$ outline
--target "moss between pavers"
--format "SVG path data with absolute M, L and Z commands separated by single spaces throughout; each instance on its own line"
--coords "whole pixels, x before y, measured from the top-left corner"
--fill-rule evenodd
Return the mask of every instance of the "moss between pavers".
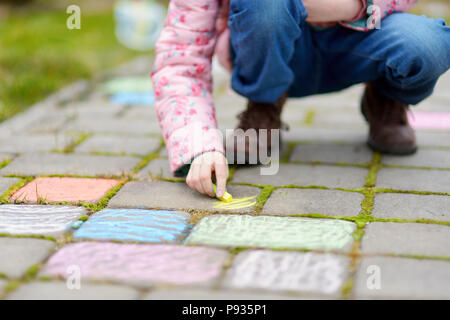
M 281 157 L 280 159 L 280 163 L 288 163 L 292 153 L 296 146 L 300 144 L 299 142 L 288 142 L 287 145 L 286 149 L 284 153 Z
M 4 289 L 4 293 L 6 294 L 10 293 L 18 288 L 22 283 L 20 280 L 10 280 L 6 285 Z M 2 299 L 4 298 L 1 294 L 0 297 Z
M 326 166 L 345 167 L 351 167 L 368 169 L 370 166 L 370 164 L 363 164 L 365 163 L 358 164 L 354 164 L 342 162 L 333 162 L 313 161 L 308 161 L 310 162 L 304 161 L 290 161 L 289 163 L 293 164 L 304 165 L 320 166 L 324 165 Z
M 381 154 L 377 152 L 374 152 L 372 160 L 370 163 L 369 172 L 366 178 L 365 188 L 366 187 L 374 187 L 376 182 L 377 173 L 380 167 L 381 159 Z
M 20 285 L 31 282 L 37 280 L 37 276 L 39 271 L 41 270 L 44 265 L 44 261 L 43 263 L 40 263 L 33 265 L 26 270 L 23 276 L 19 279 L 14 279 L 10 281 L 9 282 L 6 286 L 4 290 L 4 295 L 2 296 L 0 292 L 0 299 L 2 299 L 8 294 L 16 290 Z
M 159 153 L 161 148 L 161 146 L 160 146 L 157 151 L 151 153 L 142 158 L 142 159 L 136 166 L 133 170 L 134 173 L 138 173 L 139 171 L 145 167 L 153 160 L 159 157 Z
M 41 263 L 34 265 L 27 269 L 27 270 L 25 273 L 24 278 L 23 276 L 24 281 L 31 281 L 37 275 L 39 271 L 43 266 L 43 264 Z
M 399 193 L 406 194 L 425 195 L 439 195 L 450 196 L 450 193 L 444 192 L 436 192 L 424 191 L 404 190 L 399 190 L 387 188 L 375 188 L 375 192 L 378 193 Z
M 107 156 L 111 157 L 126 156 L 138 158 L 142 158 L 142 155 L 136 154 L 133 153 L 129 154 L 125 152 L 114 152 L 100 151 L 96 151 L 94 150 L 89 152 L 90 155 Z
M 255 211 L 256 213 L 260 213 L 264 205 L 269 198 L 272 193 L 276 188 L 272 186 L 265 186 L 261 191 L 256 200 Z
M 227 182 L 231 181 L 236 171 L 237 167 L 234 165 L 232 165 L 229 169 L 229 175 L 227 181 Z
M 305 117 L 302 122 L 302 124 L 308 126 L 314 124 L 314 122 L 316 115 L 316 110 L 314 109 L 308 109 L 305 115 Z
M 119 182 L 119 184 L 110 189 L 97 203 L 92 203 L 80 202 L 81 205 L 85 208 L 92 212 L 97 212 L 105 208 L 107 205 L 110 199 L 117 194 L 117 192 L 130 180 L 123 180 Z
M 4 168 L 5 167 L 11 162 L 14 160 L 12 158 L 8 158 L 6 159 L 1 162 L 0 163 L 0 169 Z
M 85 215 L 78 218 L 80 219 L 77 220 L 84 222 L 88 220 L 89 218 L 90 217 Z
M 406 219 L 386 218 L 374 218 L 373 222 L 386 222 L 405 223 L 411 223 L 430 224 L 434 224 L 441 225 L 450 226 L 450 221 L 442 221 L 427 219 Z
M 56 238 L 52 237 L 53 236 L 35 235 L 30 235 L 14 234 L 4 233 L 0 233 L 0 237 L 13 238 L 30 238 L 46 240 L 55 242 L 57 241 Z
M 62 153 L 66 154 L 69 153 L 73 153 L 75 148 L 83 142 L 93 134 L 89 133 L 81 133 L 79 137 L 75 140 L 73 141 L 62 150 L 56 149 L 52 150 L 53 153 Z
M 422 260 L 435 260 L 446 261 L 450 261 L 450 257 L 434 256 L 415 255 L 402 255 L 388 254 L 387 256 L 404 258 L 408 258 Z
M 408 169 L 430 170 L 439 171 L 450 171 L 450 168 L 431 167 L 423 166 L 415 166 L 397 165 L 392 165 L 382 164 L 381 163 L 380 168 L 389 168 Z
M 370 215 L 372 213 L 374 204 L 375 192 L 373 188 L 369 187 L 363 189 L 362 194 L 363 192 L 364 197 L 363 201 L 361 203 L 361 208 L 362 210 L 360 214 Z

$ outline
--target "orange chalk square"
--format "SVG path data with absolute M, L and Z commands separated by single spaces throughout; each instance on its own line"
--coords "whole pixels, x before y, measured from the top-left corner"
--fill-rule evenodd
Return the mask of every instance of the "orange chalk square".
M 110 189 L 119 184 L 119 181 L 111 179 L 77 178 L 43 177 L 35 179 L 13 194 L 11 198 L 12 201 L 19 201 L 29 203 L 37 203 L 39 200 L 51 203 L 58 202 L 69 202 L 74 203 L 82 201 L 85 202 L 95 202 L 101 199 Z

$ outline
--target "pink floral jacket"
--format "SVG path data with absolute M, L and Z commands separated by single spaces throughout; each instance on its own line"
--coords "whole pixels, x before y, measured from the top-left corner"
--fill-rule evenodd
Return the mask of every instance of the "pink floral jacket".
M 168 152 L 171 170 L 175 176 L 182 176 L 187 174 L 187 164 L 196 156 L 204 152 L 213 151 L 224 152 L 222 137 L 216 129 L 215 109 L 212 94 L 211 60 L 214 53 L 218 56 L 218 60 L 226 69 L 231 70 L 231 64 L 229 54 L 229 31 L 227 25 L 228 18 L 229 0 L 171 0 L 164 28 L 156 45 L 156 55 L 152 77 L 154 85 L 156 111 Z M 343 26 L 362 31 L 366 31 L 374 28 L 379 20 L 393 12 L 408 11 L 417 0 L 361 0 L 364 4 L 363 9 L 353 21 L 339 23 Z

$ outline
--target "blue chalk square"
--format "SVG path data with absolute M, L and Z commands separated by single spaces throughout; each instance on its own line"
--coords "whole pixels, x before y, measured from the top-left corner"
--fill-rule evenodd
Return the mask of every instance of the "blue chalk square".
M 175 242 L 181 238 L 189 231 L 190 227 L 189 223 L 190 215 L 184 212 L 178 211 L 146 210 L 138 209 L 104 209 L 91 216 L 80 228 L 74 235 L 75 239 L 115 240 L 122 241 L 149 242 L 157 242 L 162 243 Z

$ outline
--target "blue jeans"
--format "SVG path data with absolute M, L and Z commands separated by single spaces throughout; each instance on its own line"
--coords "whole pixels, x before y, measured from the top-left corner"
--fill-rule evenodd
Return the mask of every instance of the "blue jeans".
M 232 80 L 232 88 L 238 93 L 256 102 L 274 103 L 285 91 L 291 97 L 301 97 L 310 95 L 337 91 L 358 83 L 373 81 L 382 94 L 395 100 L 408 104 L 417 104 L 431 94 L 439 77 L 450 68 L 450 27 L 446 26 L 443 19 L 437 20 L 405 13 L 394 13 L 381 21 L 381 29 L 364 32 L 356 31 L 338 25 L 324 30 L 316 30 L 306 23 L 307 11 L 300 0 L 231 0 L 229 23 L 231 35 L 231 53 L 233 65 Z

